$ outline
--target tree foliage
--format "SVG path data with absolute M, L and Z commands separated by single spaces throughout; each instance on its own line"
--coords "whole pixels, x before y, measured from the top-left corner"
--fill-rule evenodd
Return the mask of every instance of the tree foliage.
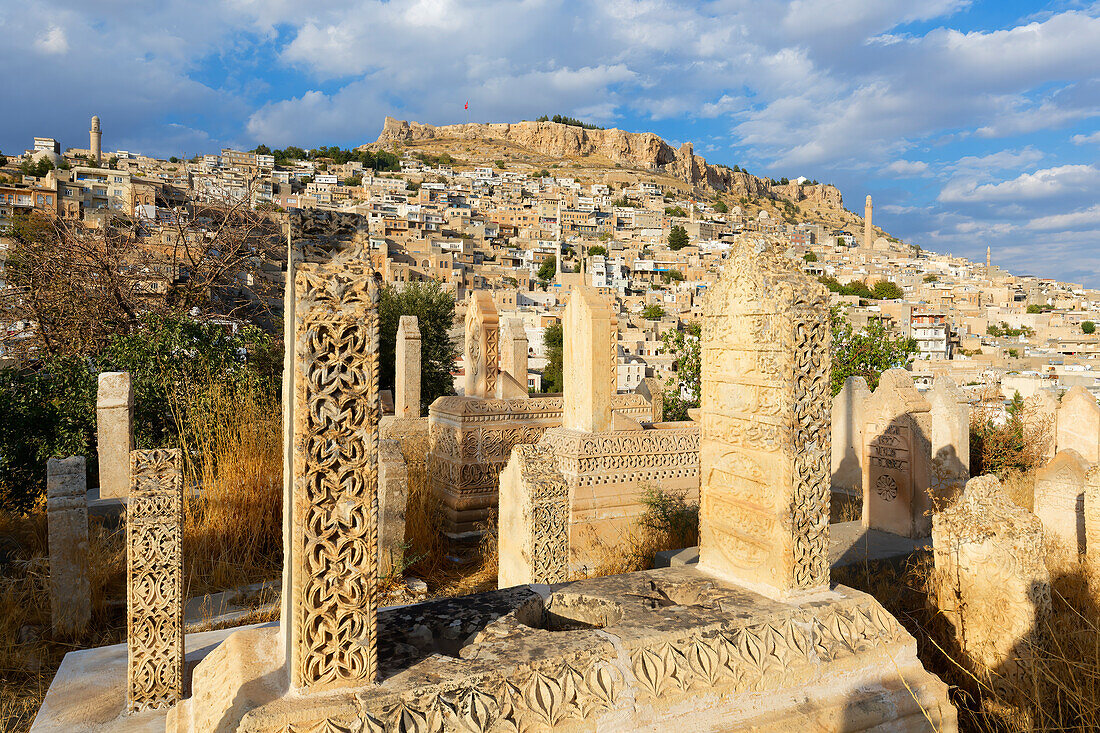
M 395 389 L 396 337 L 400 317 L 404 315 L 416 315 L 421 336 L 421 414 L 427 414 L 427 409 L 436 398 L 454 393 L 452 371 L 460 350 L 449 334 L 455 317 L 455 300 L 453 294 L 443 289 L 436 280 L 422 282 L 409 282 L 401 290 L 389 285 L 381 290 L 379 304 L 379 368 L 380 388 Z
M 556 321 L 545 328 L 543 336 L 543 342 L 546 349 L 547 363 L 543 371 L 542 384 L 543 392 L 564 392 L 563 367 L 563 328 L 561 322 Z
M 545 285 L 549 283 L 555 276 L 557 267 L 557 257 L 553 255 L 542 262 L 538 270 L 536 275 L 539 281 Z
M 666 312 L 660 304 L 653 303 L 645 306 L 642 313 L 643 317 L 648 320 L 659 320 L 664 317 Z
M 817 278 L 830 291 L 841 295 L 852 296 L 856 296 L 869 299 L 874 297 L 873 293 L 863 282 L 856 280 L 851 281 L 844 285 L 834 278 L 830 276 L 822 275 Z
M 881 374 L 890 368 L 902 368 L 908 365 L 916 349 L 915 341 L 891 334 L 879 320 L 871 320 L 865 328 L 857 331 L 839 308 L 834 307 L 831 312 L 832 338 L 831 394 L 835 396 L 842 388 L 845 380 L 853 375 L 863 377 L 872 391 L 876 388 Z
M 1087 320 L 1082 322 L 1081 327 L 1083 333 L 1089 335 L 1095 333 L 1096 329 L 1096 325 L 1093 321 Z
M 689 237 L 685 228 L 680 225 L 674 225 L 671 228 L 668 238 L 668 243 L 671 250 L 677 251 L 689 245 Z
M 673 371 L 675 376 L 664 392 L 664 412 L 663 419 L 667 421 L 681 421 L 689 419 L 687 409 L 700 407 L 701 391 L 701 330 L 698 323 L 690 323 L 684 330 L 679 329 L 667 331 L 663 339 L 663 349 L 666 353 L 674 355 Z
M 900 287 L 895 283 L 887 281 L 878 281 L 872 290 L 872 294 L 875 299 L 884 300 L 900 299 L 904 297 L 904 293 Z

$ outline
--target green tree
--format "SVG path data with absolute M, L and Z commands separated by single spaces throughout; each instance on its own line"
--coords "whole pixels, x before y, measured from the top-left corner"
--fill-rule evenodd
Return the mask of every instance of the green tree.
M 684 217 L 688 216 L 687 212 L 683 208 L 679 206 L 674 206 L 670 207 L 665 207 L 665 215 L 669 216 Z
M 642 316 L 649 320 L 659 320 L 665 316 L 665 309 L 659 304 L 651 304 L 644 307 Z
M 938 275 L 934 274 L 928 274 L 923 277 L 923 282 L 928 283 L 937 282 L 939 279 Z
M 677 251 L 689 245 L 689 237 L 684 227 L 680 225 L 674 225 L 671 228 L 668 238 L 668 243 L 671 250 Z
M 449 335 L 455 316 L 455 300 L 453 294 L 443 289 L 438 281 L 431 280 L 423 282 L 409 282 L 401 290 L 388 285 L 381 290 L 379 301 L 379 380 L 381 389 L 394 389 L 396 335 L 401 315 L 412 315 L 417 317 L 421 338 L 421 402 L 422 414 L 427 414 L 427 409 L 436 398 L 454 393 L 452 371 L 460 349 Z
M 803 257 L 804 261 L 808 263 L 813 263 L 818 261 L 816 254 L 812 252 L 806 252 Z
M 587 253 L 590 256 L 607 256 L 607 251 L 604 246 L 596 245 L 588 248 Z
M 178 157 L 176 156 L 172 156 L 169 158 L 169 162 L 174 163 L 178 163 L 180 162 Z
M 675 269 L 670 269 L 661 275 L 662 282 L 668 284 L 674 281 L 679 282 L 683 281 L 684 277 L 682 273 Z
M 361 185 L 362 181 L 362 175 L 353 175 L 342 180 L 343 186 L 354 187 Z
M 1096 332 L 1096 324 L 1092 321 L 1087 320 L 1082 322 L 1081 327 L 1083 333 L 1090 335 Z
M 663 341 L 663 352 L 676 355 L 673 364 L 674 376 L 664 394 L 664 412 L 663 419 L 667 421 L 680 421 L 689 419 L 687 410 L 699 407 L 701 395 L 701 349 L 700 326 L 696 323 L 691 323 L 683 330 L 677 329 L 666 332 Z
M 546 349 L 547 363 L 543 371 L 542 386 L 542 392 L 564 392 L 563 369 L 563 326 L 558 320 L 544 328 L 543 342 Z
M 537 272 L 536 276 L 544 288 L 555 277 L 557 265 L 557 260 L 556 256 L 552 255 L 541 264 Z
M 831 310 L 832 348 L 831 392 L 834 397 L 842 388 L 845 380 L 851 376 L 862 376 L 872 391 L 876 388 L 881 374 L 890 368 L 902 368 L 908 365 L 917 348 L 914 341 L 890 333 L 880 321 L 872 319 L 863 330 L 856 331 L 838 306 Z
M 729 209 L 727 204 L 720 200 L 715 202 L 713 207 L 716 212 L 722 214 L 728 213 Z
M 875 285 L 872 291 L 873 297 L 878 300 L 897 299 L 903 298 L 904 294 L 901 288 L 895 283 L 887 281 L 878 281 Z
M 7 157 L 2 154 L 0 154 L 0 167 L 3 167 L 7 165 L 9 161 Z

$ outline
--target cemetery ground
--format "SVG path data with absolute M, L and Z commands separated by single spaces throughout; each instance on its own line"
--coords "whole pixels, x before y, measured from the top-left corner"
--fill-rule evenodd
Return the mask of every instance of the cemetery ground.
M 916 555 L 902 565 L 864 564 L 834 570 L 833 581 L 871 593 L 916 637 L 922 663 L 952 687 L 952 702 L 958 707 L 960 728 L 973 731 L 1100 730 L 1100 575 L 1052 542 L 1045 558 L 1052 578 L 1052 612 L 1043 631 L 1046 643 L 1027 677 L 1008 684 L 992 670 L 974 669 L 953 644 L 951 629 L 932 604 L 936 579 L 930 554 Z M 185 517 L 184 545 L 186 597 L 191 598 L 263 581 L 278 581 L 282 564 L 281 531 L 282 467 L 279 406 L 272 394 L 208 383 L 193 390 L 188 399 L 201 408 L 177 412 L 179 443 L 189 457 L 185 470 L 189 484 L 203 486 L 201 495 L 190 499 Z M 121 643 L 125 638 L 125 537 L 119 524 L 94 516 L 90 525 L 92 623 L 80 638 L 55 638 L 49 624 L 46 512 L 40 504 L 26 515 L 0 514 L 0 731 L 27 731 L 64 654 L 76 649 Z M 423 473 L 410 472 L 405 559 L 384 582 L 389 604 L 418 600 L 406 591 L 405 577 L 423 578 L 428 585 L 428 597 L 455 596 L 496 587 L 495 521 L 486 522 L 480 562 L 458 568 L 448 561 L 441 541 L 437 506 Z M 649 488 L 646 514 L 616 546 L 601 546 L 595 567 L 582 569 L 575 577 L 617 574 L 651 567 L 654 551 L 697 544 L 698 507 L 677 494 Z M 1011 500 L 1031 510 L 1035 472 L 1013 469 L 1026 445 L 1008 445 L 1012 431 L 985 431 L 977 443 L 979 464 L 998 469 Z M 260 594 L 245 604 L 252 610 L 225 626 L 276 619 L 278 598 Z M 860 499 L 834 495 L 832 522 L 859 518 Z

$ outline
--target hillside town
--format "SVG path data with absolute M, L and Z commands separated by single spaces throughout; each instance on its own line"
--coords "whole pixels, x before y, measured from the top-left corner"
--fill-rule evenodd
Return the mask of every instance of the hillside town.
M 522 318 L 530 350 L 528 389 L 544 392 L 545 328 L 559 320 L 571 290 L 584 283 L 613 298 L 619 317 L 618 387 L 630 392 L 648 377 L 668 383 L 676 356 L 665 347 L 665 335 L 700 320 L 702 297 L 736 242 L 749 239 L 776 245 L 832 290 L 832 300 L 857 330 L 876 320 L 897 336 L 912 340 L 914 379 L 923 389 L 942 373 L 974 391 L 999 383 L 1004 399 L 1032 397 L 1039 389 L 1083 387 L 1098 394 L 1100 290 L 1000 269 L 989 251 L 985 263 L 922 250 L 918 243 L 900 241 L 874 225 L 873 203 L 868 195 L 861 219 L 840 208 L 837 190 L 801 179 L 776 181 L 766 196 L 739 196 L 683 180 L 655 167 L 554 163 L 503 152 L 507 159 L 486 160 L 459 153 L 427 153 L 405 145 L 379 143 L 356 150 L 224 150 L 187 159 L 157 159 L 126 150 L 104 151 L 99 117 L 91 119 L 88 148 L 66 147 L 53 138 L 35 137 L 32 147 L 0 167 L 0 231 L 22 213 L 36 211 L 93 229 L 124 228 L 147 246 L 157 264 L 145 266 L 151 281 L 187 278 L 187 263 L 167 257 L 173 237 L 203 234 L 204 221 L 192 219 L 196 204 L 217 202 L 250 208 L 280 222 L 287 211 L 316 209 L 361 215 L 369 232 L 372 255 L 387 284 L 436 280 L 462 304 L 471 291 L 489 291 L 502 318 Z M 272 257 L 259 270 L 278 286 L 284 264 Z M 282 305 L 277 290 L 264 305 L 277 311 Z

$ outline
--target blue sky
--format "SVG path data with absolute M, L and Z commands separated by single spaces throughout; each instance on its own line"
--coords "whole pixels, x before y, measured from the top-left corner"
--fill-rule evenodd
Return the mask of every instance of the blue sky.
M 877 224 L 928 249 L 982 259 L 988 244 L 996 261 L 1013 271 L 1100 285 L 1100 3 L 960 0 L 719 0 L 708 2 L 602 0 L 588 3 L 545 0 L 336 0 L 306 4 L 290 0 L 38 1 L 2 4 L 0 151 L 17 152 L 31 146 L 33 135 L 53 135 L 66 146 L 86 146 L 89 117 L 98 113 L 103 120 L 104 146 L 165 156 L 215 151 L 223 146 L 358 144 L 376 139 L 385 115 L 439 124 L 464 121 L 467 98 L 471 121 L 512 121 L 562 113 L 629 130 L 656 132 L 675 144 L 690 140 L 706 158 L 774 177 L 803 175 L 839 186 L 848 205 L 860 209 L 864 194 L 875 196 Z

